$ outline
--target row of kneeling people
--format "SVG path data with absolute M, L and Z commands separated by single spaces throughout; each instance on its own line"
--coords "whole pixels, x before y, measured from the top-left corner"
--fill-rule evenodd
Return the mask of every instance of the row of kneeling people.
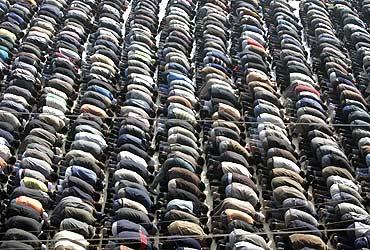
M 264 72 L 249 74 L 248 84 L 257 105 L 253 107 L 254 116 L 264 122 L 264 128 L 259 124 L 255 130 L 258 140 L 256 144 L 264 158 L 258 168 L 261 172 L 262 193 L 266 206 L 266 214 L 271 230 L 277 230 L 287 231 L 287 233 L 274 233 L 274 238 L 277 249 L 303 249 L 307 247 L 317 249 L 326 249 L 326 236 L 321 232 L 322 228 L 311 195 L 308 191 L 308 183 L 305 178 L 304 163 L 297 153 L 302 151 L 301 143 L 297 149 L 293 143 L 292 138 L 298 134 L 307 139 L 307 134 L 315 136 L 316 129 L 322 124 L 315 124 L 321 117 L 322 123 L 326 123 L 326 115 L 318 88 L 309 64 L 307 64 L 307 54 L 301 40 L 302 28 L 299 23 L 299 19 L 294 14 L 294 10 L 287 1 L 269 1 L 266 7 L 268 11 L 267 16 L 270 52 L 274 59 L 277 83 L 272 82 Z M 300 123 L 294 130 L 285 125 L 287 121 Z M 281 101 L 278 89 L 290 95 L 285 95 L 285 103 Z
M 110 148 L 109 141 L 109 135 L 111 123 L 111 111 L 116 103 L 116 79 L 119 74 L 118 68 L 119 60 L 116 55 L 120 53 L 122 41 L 121 31 L 126 2 L 107 0 L 105 1 L 77 3 L 71 6 L 79 6 L 87 14 L 74 17 L 91 29 L 90 34 L 85 34 L 84 39 L 86 43 L 79 46 L 78 40 L 70 38 L 70 42 L 66 47 L 74 52 L 69 54 L 69 58 L 72 63 L 68 67 L 65 63 L 60 65 L 66 67 L 69 71 L 60 71 L 65 79 L 61 82 L 69 82 L 68 78 L 74 76 L 68 72 L 74 72 L 73 61 L 82 61 L 79 71 L 79 79 L 70 82 L 72 86 L 64 86 L 71 97 L 77 99 L 74 108 L 68 135 L 64 145 L 65 153 L 59 167 L 55 199 L 56 204 L 50 216 L 50 225 L 57 230 L 52 239 L 52 249 L 66 248 L 77 249 L 98 248 L 96 237 L 102 232 L 98 230 L 104 217 L 101 211 L 105 181 L 106 162 Z M 51 79 L 57 70 L 52 68 Z M 81 56 L 86 47 L 86 57 Z M 74 16 L 81 11 L 73 12 Z
M 157 87 L 153 78 L 156 66 L 156 45 L 155 38 L 157 34 L 158 25 L 159 1 L 135 0 L 131 4 L 131 12 L 127 18 L 122 57 L 120 81 L 121 92 L 118 101 L 120 107 L 117 111 L 114 133 L 116 145 L 115 151 L 111 156 L 110 169 L 112 177 L 109 184 L 109 189 L 111 194 L 107 203 L 111 217 L 108 224 L 110 228 L 108 235 L 113 239 L 108 242 L 107 249 L 155 249 L 153 237 L 157 234 L 157 228 L 153 221 L 155 209 L 153 196 L 148 189 L 153 177 L 155 162 L 151 143 L 153 135 L 153 119 L 156 114 L 155 100 Z
M 210 117 L 210 122 L 204 124 L 204 139 L 206 156 L 207 173 L 211 186 L 211 190 L 213 197 L 213 209 L 211 213 L 212 225 L 212 230 L 215 235 L 228 233 L 228 237 L 216 237 L 217 249 L 269 249 L 261 228 L 265 216 L 259 212 L 261 205 L 254 175 L 255 170 L 251 161 L 251 153 L 247 148 L 243 109 L 241 98 L 242 82 L 238 74 L 241 40 L 245 49 L 245 54 L 254 51 L 258 43 L 255 39 L 260 40 L 261 35 L 254 31 L 259 27 L 253 27 L 253 21 L 261 21 L 258 12 L 258 1 L 230 1 L 221 1 L 215 6 L 211 0 L 202 6 L 202 11 L 203 34 L 198 34 L 204 46 L 200 52 L 203 57 L 200 71 L 203 77 L 203 85 L 200 90 L 199 95 L 202 101 L 202 119 Z M 229 43 L 231 43 L 230 55 L 228 51 Z
M 171 1 L 167 4 L 165 17 L 163 21 L 163 28 L 160 35 L 158 81 L 159 93 L 161 101 L 159 122 L 157 127 L 156 142 L 159 149 L 159 159 L 160 165 L 152 185 L 152 189 L 156 188 L 159 183 L 159 194 L 157 202 L 161 207 L 158 213 L 158 224 L 160 235 L 170 235 L 170 241 L 164 239 L 159 246 L 163 249 L 201 249 L 202 245 L 208 247 L 206 237 L 207 207 L 205 203 L 204 185 L 200 177 L 203 162 L 201 154 L 200 141 L 200 125 L 197 121 L 197 113 L 198 99 L 196 95 L 196 85 L 193 79 L 194 75 L 191 54 L 194 44 L 194 22 L 196 1 Z
M 70 66 L 73 52 L 68 46 L 68 41 L 74 37 L 80 39 L 78 44 L 82 47 L 84 40 L 85 27 L 90 20 L 87 15 L 91 14 L 88 9 L 84 12 L 77 3 L 89 6 L 90 2 L 73 1 L 75 6 L 68 7 L 69 2 L 59 1 L 42 1 L 37 15 L 31 20 L 29 30 L 23 39 L 17 53 L 14 54 L 9 73 L 6 79 L 5 90 L 1 102 L 3 107 L 7 107 L 3 114 L 12 113 L 5 119 L 12 125 L 2 128 L 2 134 L 11 140 L 22 140 L 18 149 L 18 161 L 15 165 L 7 187 L 10 201 L 5 211 L 6 222 L 4 227 L 9 228 L 2 239 L 15 240 L 4 242 L 1 248 L 6 249 L 12 249 L 16 248 L 33 249 L 41 248 L 41 239 L 46 239 L 49 231 L 47 213 L 53 206 L 53 193 L 55 187 L 57 164 L 60 155 L 61 137 L 68 122 L 67 118 L 63 114 L 67 108 L 67 93 L 59 90 L 57 86 L 43 81 L 44 73 L 43 68 L 52 62 L 55 80 L 62 74 L 57 70 L 64 70 L 58 63 L 65 60 Z M 12 23 L 27 26 L 27 22 L 13 15 Z M 17 115 L 21 119 L 31 119 L 27 122 L 14 120 Z M 72 71 L 71 81 L 78 77 L 76 72 Z M 23 6 L 22 10 L 27 14 L 27 7 Z M 65 18 L 63 28 L 61 21 Z M 35 115 L 28 113 L 36 111 Z M 6 154 L 4 146 L 2 152 Z M 17 124 L 17 129 L 13 126 Z
M 333 138 L 330 133 L 322 134 L 321 144 L 326 144 L 324 153 L 316 156 L 321 165 L 312 167 L 312 174 L 314 181 L 314 189 L 319 201 L 324 203 L 320 210 L 323 218 L 329 228 L 345 228 L 358 230 L 368 227 L 366 221 L 357 219 L 359 215 L 364 218 L 369 216 L 365 208 L 367 204 L 368 181 L 367 156 L 368 133 L 367 122 L 367 104 L 361 92 L 361 85 L 357 83 L 352 73 L 351 64 L 362 64 L 351 60 L 348 52 L 336 32 L 333 32 L 335 26 L 331 18 L 332 17 L 343 25 L 344 35 L 348 43 L 352 43 L 360 51 L 367 51 L 362 46 L 366 45 L 367 32 L 362 29 L 358 29 L 364 39 L 359 38 L 358 33 L 350 30 L 355 26 L 361 27 L 362 22 L 347 2 L 337 1 L 331 10 L 324 4 L 312 3 L 312 1 L 304 1 L 301 5 L 301 14 L 306 26 L 318 27 L 319 23 L 324 23 L 321 27 L 319 32 L 314 33 L 310 30 L 312 42 L 319 44 L 316 53 L 324 66 L 320 72 L 325 84 L 328 88 L 333 99 L 337 99 L 335 107 L 336 112 L 335 123 L 351 124 L 351 127 L 337 128 L 344 150 L 338 145 L 332 142 Z M 339 249 L 359 249 L 369 246 L 367 242 L 368 237 L 366 233 L 355 234 L 349 232 L 334 232 L 330 234 L 332 243 Z M 315 18 L 310 18 L 302 13 L 316 13 Z M 316 145 L 320 141 L 316 140 Z

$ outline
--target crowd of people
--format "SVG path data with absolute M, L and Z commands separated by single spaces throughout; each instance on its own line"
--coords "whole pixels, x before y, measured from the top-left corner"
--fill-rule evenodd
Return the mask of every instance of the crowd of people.
M 2 26 L 2 39 L 1 59 L 5 69 L 9 69 L 5 79 L 5 84 L 1 102 L 2 110 L 2 148 L 1 152 L 2 168 L 6 172 L 12 172 L 7 185 L 8 199 L 6 209 L 2 210 L 4 217 L 4 234 L 1 240 L 8 240 L 0 245 L 1 249 L 29 249 L 40 248 L 43 244 L 42 240 L 46 240 L 46 234 L 42 232 L 48 228 L 48 216 L 47 212 L 53 206 L 53 198 L 50 190 L 56 180 L 56 176 L 54 163 L 55 149 L 60 141 L 57 132 L 60 118 L 55 114 L 60 110 L 45 102 L 47 98 L 51 98 L 52 92 L 47 92 L 42 86 L 43 79 L 42 74 L 42 67 L 48 54 L 52 53 L 57 57 L 58 50 L 63 45 L 56 43 L 52 45 L 52 39 L 57 39 L 56 28 L 60 26 L 68 6 L 65 2 L 46 1 L 41 3 L 30 1 L 20 1 L 11 5 Z M 13 169 L 6 168 L 7 164 L 14 164 L 16 159 L 18 160 Z M 34 116 L 35 108 L 43 112 Z M 20 38 L 26 34 L 20 43 Z M 38 99 L 45 99 L 44 103 Z M 65 55 L 61 51 L 59 55 Z M 62 98 L 54 95 L 58 99 Z
M 81 70 L 80 83 L 72 86 L 79 95 L 73 113 L 76 117 L 69 127 L 68 140 L 64 147 L 65 153 L 63 160 L 59 167 L 58 180 L 55 192 L 55 199 L 56 205 L 51 214 L 50 223 L 57 230 L 52 239 L 53 249 L 86 249 L 89 245 L 97 247 L 99 242 L 90 240 L 96 238 L 100 230 L 96 228 L 101 222 L 103 218 L 101 211 L 104 202 L 103 195 L 105 176 L 106 162 L 109 157 L 109 151 L 111 147 L 108 140 L 111 126 L 111 120 L 107 118 L 112 116 L 116 101 L 115 97 L 117 93 L 116 84 L 119 76 L 118 65 L 122 42 L 121 32 L 123 20 L 123 13 L 126 7 L 125 1 L 109 1 L 77 3 L 83 12 L 78 16 L 87 26 L 95 13 L 86 47 L 86 58 Z M 83 48 L 77 44 L 70 43 L 71 48 L 75 48 L 72 60 L 81 60 Z M 68 71 L 72 73 L 76 70 L 71 66 Z M 65 72 L 63 77 L 68 77 L 73 75 Z M 86 35 L 82 40 L 86 40 Z
M 288 0 L 167 0 L 134 0 L 130 2 L 114 0 L 0 0 L 0 75 L 2 80 L 0 98 L 0 249 L 175 249 L 251 249 L 255 250 L 282 249 L 302 250 L 335 248 L 344 250 L 370 248 L 369 216 L 370 118 L 368 114 L 370 39 L 368 29 L 369 2 L 365 0 L 303 0 L 296 11 Z
M 119 82 L 121 87 L 121 91 L 118 102 L 117 116 L 114 135 L 115 144 L 114 153 L 111 158 L 112 180 L 109 187 L 114 197 L 110 197 L 111 206 L 110 231 L 109 236 L 115 239 L 108 242 L 108 249 L 127 249 L 122 245 L 126 245 L 132 249 L 153 249 L 154 240 L 150 238 L 157 234 L 157 227 L 153 222 L 155 209 L 152 196 L 148 189 L 153 177 L 155 162 L 150 152 L 153 133 L 153 119 L 156 113 L 155 97 L 156 83 L 153 78 L 156 65 L 156 47 L 155 38 L 157 34 L 159 5 L 158 1 L 134 0 L 131 4 L 131 11 L 126 22 L 122 61 L 120 68 L 121 72 Z M 127 239 L 122 243 L 121 238 Z
M 159 159 L 160 167 L 151 185 L 153 190 L 159 185 L 157 202 L 159 206 L 158 223 L 160 235 L 169 235 L 171 240 L 164 239 L 160 246 L 161 249 L 181 249 L 185 248 L 198 249 L 209 244 L 205 237 L 207 232 L 206 224 L 208 208 L 204 203 L 206 196 L 203 192 L 205 187 L 200 175 L 203 169 L 202 151 L 200 146 L 201 138 L 197 112 L 200 100 L 196 97 L 197 86 L 193 80 L 194 70 L 191 64 L 191 53 L 195 45 L 194 34 L 195 1 L 180 1 L 170 0 L 167 4 L 166 11 L 161 25 L 162 29 L 159 42 L 158 59 L 159 63 L 158 74 L 158 93 L 161 100 L 157 127 L 156 142 L 159 149 Z
M 254 174 L 255 170 L 251 161 L 251 152 L 246 147 L 246 128 L 242 122 L 246 119 L 242 111 L 243 107 L 240 96 L 244 91 L 244 83 L 249 73 L 254 74 L 264 65 L 265 55 L 263 55 L 265 42 L 263 37 L 262 24 L 262 19 L 258 12 L 258 5 L 253 1 L 232 1 L 230 10 L 226 1 L 218 6 L 207 4 L 201 7 L 205 10 L 198 18 L 202 18 L 204 33 L 210 33 L 212 37 L 200 36 L 203 52 L 203 65 L 200 71 L 204 79 L 199 96 L 203 100 L 202 114 L 204 119 L 209 117 L 210 121 L 204 125 L 204 137 L 207 166 L 207 176 L 210 182 L 213 199 L 213 209 L 211 213 L 212 230 L 214 234 L 229 235 L 218 240 L 218 249 L 269 249 L 266 239 L 261 236 L 264 219 L 264 215 L 259 212 L 261 204 Z M 254 59 L 259 60 L 263 63 L 257 67 L 253 67 Z M 230 43 L 230 54 L 227 49 Z
M 322 232 L 323 227 L 319 222 L 319 218 L 311 196 L 307 191 L 307 185 L 309 181 L 305 175 L 310 169 L 307 165 L 306 159 L 302 154 L 306 148 L 306 143 L 310 143 L 310 148 L 319 160 L 340 150 L 338 145 L 329 139 L 332 134 L 327 122 L 327 112 L 321 98 L 320 88 L 307 61 L 307 55 L 301 37 L 303 31 L 298 18 L 293 14 L 293 10 L 286 1 L 270 2 L 269 15 L 271 38 L 271 48 L 276 66 L 276 80 L 282 91 L 286 91 L 287 100 L 283 103 L 287 106 L 285 116 L 296 123 L 288 134 L 301 137 L 295 145 L 292 139 L 287 140 L 287 133 L 278 135 L 274 143 L 278 142 L 281 148 L 286 151 L 271 161 L 272 172 L 281 168 L 280 174 L 271 180 L 272 196 L 271 203 L 273 210 L 270 215 L 272 222 L 270 227 L 276 230 L 278 229 L 295 232 L 291 234 L 275 236 L 278 249 L 286 249 L 289 245 L 294 249 L 301 249 L 305 247 L 317 249 L 327 249 L 325 236 Z M 288 210 L 280 211 L 281 206 Z M 296 153 L 297 145 L 300 156 Z M 326 139 L 332 143 L 326 144 Z M 302 138 L 308 140 L 303 142 Z M 299 233 L 306 230 L 306 233 Z
M 122 14 L 125 5 L 118 1 L 103 1 L 98 4 L 93 1 L 42 1 L 20 46 L 16 49 L 6 80 L 5 91 L 2 100 L 4 111 L 3 119 L 12 130 L 6 133 L 6 127 L 3 133 L 9 143 L 20 142 L 18 147 L 14 145 L 12 149 L 17 148 L 17 156 L 10 151 L 2 150 L 3 159 L 9 163 L 18 158 L 7 186 L 9 200 L 4 213 L 5 219 L 3 240 L 8 240 L 1 245 L 1 249 L 38 249 L 44 245 L 48 236 L 53 236 L 50 246 L 54 249 L 85 249 L 90 243 L 86 240 L 95 236 L 95 222 L 100 219 L 98 211 L 105 166 L 101 163 L 108 148 L 102 131 L 108 126 L 101 119 L 109 116 L 105 114 L 114 100 L 112 85 L 116 76 L 117 63 L 110 59 L 120 52 Z M 33 9 L 21 1 L 14 4 L 15 8 L 20 5 L 26 14 L 24 19 L 29 21 L 31 17 L 30 9 L 35 11 L 38 3 L 32 3 Z M 18 24 L 21 29 L 27 28 L 27 23 L 15 15 L 19 12 L 10 16 L 13 25 L 4 25 L 4 29 Z M 82 58 L 89 33 L 92 46 L 87 48 L 88 60 L 82 68 Z M 72 123 L 70 117 L 72 106 L 79 95 L 81 95 L 75 114 L 79 116 Z M 73 140 L 69 146 L 63 136 L 70 129 L 69 137 Z M 4 31 L 4 41 L 11 42 L 10 36 Z M 100 14 L 93 23 L 97 6 Z M 114 44 L 118 50 L 113 52 Z
M 338 139 L 327 133 L 322 136 L 322 146 L 326 145 L 326 150 L 330 149 L 325 155 L 331 155 L 325 156 L 316 150 L 316 163 L 313 163 L 311 175 L 313 179 L 314 194 L 319 202 L 327 203 L 320 207 L 321 216 L 331 229 L 344 228 L 349 230 L 345 232 L 335 232 L 331 233 L 332 244 L 338 249 L 360 249 L 369 247 L 367 230 L 368 222 L 364 219 L 370 217 L 366 207 L 369 201 L 366 193 L 368 189 L 368 163 L 367 158 L 368 138 L 368 113 L 367 102 L 364 98 L 366 87 L 360 85 L 364 83 L 363 74 L 358 74 L 356 67 L 360 66 L 366 73 L 366 56 L 368 49 L 366 45 L 369 34 L 365 28 L 365 24 L 347 1 L 333 1 L 333 8 L 329 12 L 324 5 L 311 1 L 303 1 L 301 8 L 301 15 L 306 26 L 317 27 L 317 32 L 309 32 L 309 40 L 321 66 L 318 73 L 320 84 L 329 94 L 331 98 L 328 102 L 335 107 L 336 112 L 333 118 L 335 122 L 350 125 L 346 127 L 337 129 L 340 135 Z M 336 29 L 341 36 L 336 36 L 332 31 Z M 351 59 L 350 54 L 354 52 L 356 56 Z M 338 145 L 343 145 L 343 151 Z M 334 20 L 329 19 L 332 15 Z M 309 12 L 314 14 L 308 16 Z

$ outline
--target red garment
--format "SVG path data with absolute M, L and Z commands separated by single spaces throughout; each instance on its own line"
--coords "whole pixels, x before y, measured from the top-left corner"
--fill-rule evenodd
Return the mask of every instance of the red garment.
M 312 87 L 311 87 L 304 85 L 300 84 L 295 87 L 295 91 L 298 93 L 303 91 L 307 91 L 315 94 L 318 96 L 320 96 L 320 94 L 317 90 Z
M 247 38 L 247 42 L 248 44 L 257 46 L 261 48 L 265 49 L 263 45 L 262 45 L 254 39 L 250 38 Z

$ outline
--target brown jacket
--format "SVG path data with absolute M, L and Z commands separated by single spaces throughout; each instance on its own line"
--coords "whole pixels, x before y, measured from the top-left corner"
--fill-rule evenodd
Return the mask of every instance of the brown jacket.
M 292 244 L 293 250 L 296 250 L 301 249 L 305 247 L 314 248 L 318 250 L 325 250 L 329 249 L 327 247 L 320 237 L 312 235 L 306 234 L 294 234 L 290 236 L 289 237 L 289 238 Z

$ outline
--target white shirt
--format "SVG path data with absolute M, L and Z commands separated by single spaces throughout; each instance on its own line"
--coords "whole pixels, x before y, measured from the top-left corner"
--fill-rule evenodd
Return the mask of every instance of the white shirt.
M 249 171 L 246 167 L 241 164 L 236 163 L 232 162 L 222 162 L 221 165 L 222 170 L 224 174 L 227 173 L 235 173 L 250 177 L 252 177 L 251 173 Z

